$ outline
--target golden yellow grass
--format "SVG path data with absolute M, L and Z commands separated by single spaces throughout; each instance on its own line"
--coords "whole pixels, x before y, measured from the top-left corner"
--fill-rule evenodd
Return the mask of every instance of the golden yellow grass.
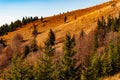
M 66 33 L 70 33 L 73 34 L 78 35 L 81 29 L 82 29 L 86 32 L 84 33 L 89 33 L 90 31 L 95 29 L 97 25 L 97 22 L 98 18 L 101 18 L 101 16 L 105 16 L 106 17 L 111 14 L 111 15 L 115 14 L 113 15 L 118 15 L 120 9 L 119 8 L 120 5 L 117 6 L 119 7 L 112 7 L 110 6 L 114 3 L 112 1 L 104 3 L 103 4 L 94 6 L 89 8 L 78 10 L 70 12 L 68 12 L 66 13 L 53 16 L 47 17 L 44 19 L 46 21 L 43 23 L 41 23 L 40 20 L 35 21 L 32 23 L 28 23 L 27 25 L 23 25 L 22 28 L 19 28 L 15 31 L 7 33 L 9 34 L 2 37 L 7 40 L 7 44 L 10 44 L 11 40 L 11 39 L 14 35 L 18 33 L 22 34 L 25 40 L 31 40 L 32 38 L 33 24 L 34 22 L 37 26 L 37 29 L 40 34 L 38 34 L 37 39 L 38 45 L 43 45 L 43 43 L 47 37 L 47 35 L 49 31 L 49 29 L 53 29 L 54 33 L 55 31 L 56 36 L 56 40 L 58 40 L 55 42 L 60 42 L 59 40 L 62 38 L 63 39 Z M 64 23 L 64 16 L 67 16 L 68 20 L 67 19 L 67 23 Z M 77 19 L 75 21 L 75 17 L 76 15 Z
M 76 34 L 74 35 L 78 36 L 82 28 L 84 30 L 87 35 L 90 31 L 91 31 L 95 29 L 97 26 L 97 20 L 101 18 L 102 16 L 107 17 L 109 15 L 118 16 L 120 9 L 120 2 L 115 3 L 117 2 L 109 1 L 111 2 L 108 2 L 98 5 L 84 9 L 74 11 L 65 13 L 63 14 L 56 15 L 48 17 L 47 17 L 43 20 L 46 22 L 42 23 L 41 24 L 40 20 L 35 21 L 31 23 L 26 24 L 28 25 L 23 25 L 22 28 L 18 28 L 16 31 L 10 32 L 6 35 L 2 36 L 2 38 L 6 39 L 4 40 L 8 40 L 7 41 L 8 46 L 11 42 L 11 38 L 16 34 L 19 33 L 23 35 L 24 40 L 28 40 L 28 41 L 33 39 L 32 34 L 33 28 L 33 24 L 34 22 L 37 27 L 37 29 L 39 33 L 37 37 L 37 41 L 39 46 L 43 46 L 43 44 L 47 37 L 47 35 L 49 31 L 49 29 L 53 29 L 54 33 L 55 31 L 56 37 L 56 46 L 55 46 L 56 48 L 61 50 L 61 47 L 64 40 L 65 34 L 67 33 Z M 68 20 L 67 19 L 67 23 L 64 23 L 64 16 L 67 16 Z M 120 80 L 118 79 L 106 78 L 105 80 Z M 75 17 L 77 18 L 75 21 Z M 115 6 L 112 5 L 115 4 Z

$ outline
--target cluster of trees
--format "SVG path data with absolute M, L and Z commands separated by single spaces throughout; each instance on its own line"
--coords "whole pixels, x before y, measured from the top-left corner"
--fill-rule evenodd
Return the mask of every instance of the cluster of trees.
M 24 62 L 23 56 L 21 56 L 15 55 L 12 60 L 12 67 L 7 75 L 5 76 L 4 77 L 5 80 L 41 80 L 97 80 L 102 78 L 106 76 L 110 76 L 120 72 L 120 40 L 119 36 L 116 42 L 115 40 L 115 42 L 111 40 L 109 41 L 109 45 L 106 47 L 104 47 L 104 51 L 103 54 L 97 54 L 97 49 L 99 49 L 98 39 L 98 35 L 96 33 L 94 37 L 93 43 L 90 54 L 86 55 L 85 60 L 84 62 L 78 63 L 82 60 L 76 58 L 75 56 L 77 52 L 74 48 L 75 44 L 76 44 L 75 40 L 75 36 L 71 37 L 70 34 L 67 34 L 64 42 L 63 49 L 63 54 L 60 61 L 55 61 L 53 57 L 54 57 L 55 53 L 55 47 L 54 49 L 55 41 L 55 35 L 51 28 L 47 39 L 44 43 L 45 46 L 41 53 L 43 53 L 44 54 L 40 57 L 38 57 L 38 61 L 37 64 L 33 64 L 28 61 L 29 62 Z M 25 56 L 27 56 L 26 54 Z
M 77 63 L 79 60 L 75 58 L 74 57 L 76 53 L 75 49 L 74 51 L 75 42 L 75 38 L 74 36 L 72 37 L 68 34 L 67 33 L 63 48 L 63 55 L 60 61 L 56 61 L 53 59 L 55 52 L 55 47 L 54 49 L 55 41 L 55 35 L 51 28 L 47 39 L 44 43 L 45 45 L 44 50 L 42 50 L 43 52 L 42 51 L 43 55 L 39 58 L 38 56 L 38 61 L 36 65 L 29 63 L 29 61 L 27 62 L 23 62 L 24 60 L 24 55 L 20 57 L 19 55 L 15 55 L 12 60 L 12 68 L 10 69 L 8 74 L 3 76 L 4 79 L 7 80 L 27 80 L 25 79 L 30 80 L 79 80 L 81 77 L 81 64 L 77 64 Z
M 91 53 L 86 56 L 85 63 L 83 63 L 83 77 L 84 79 L 82 80 L 97 80 L 102 79 L 102 78 L 107 76 L 111 76 L 115 74 L 120 72 L 120 61 L 119 63 L 120 59 L 120 43 L 119 41 L 120 39 L 116 39 L 118 40 L 115 42 L 111 40 L 110 40 L 108 45 L 106 48 L 105 46 L 103 47 L 104 49 L 102 54 L 98 54 L 97 50 L 99 49 L 98 44 L 98 38 L 97 40 L 95 36 L 94 38 L 94 42 L 93 42 L 94 44 L 92 45 L 92 49 Z
M 115 32 L 119 31 L 120 27 L 120 13 L 118 17 L 112 17 L 110 14 L 107 18 L 107 19 L 106 21 L 104 17 L 101 18 L 101 21 L 99 18 L 98 23 L 98 29 L 104 29 L 108 31 L 112 31 Z
M 111 23 L 108 21 L 107 24 L 105 20 L 102 16 L 102 20 L 98 20 L 98 28 L 96 32 L 94 34 L 93 44 L 91 46 L 91 51 L 85 57 L 85 59 L 82 63 L 82 60 L 75 57 L 75 56 L 77 53 L 76 49 L 75 51 L 76 40 L 75 42 L 75 38 L 74 34 L 72 37 L 70 34 L 66 34 L 65 40 L 63 46 L 63 54 L 60 60 L 55 60 L 54 58 L 56 53 L 55 50 L 55 35 L 51 28 L 47 39 L 44 43 L 44 45 L 45 45 L 43 50 L 40 50 L 42 56 L 38 57 L 37 60 L 39 61 L 35 62 L 38 64 L 33 64 L 28 61 L 26 62 L 24 62 L 24 56 L 28 56 L 26 55 L 30 52 L 27 46 L 26 49 L 26 50 L 24 55 L 20 57 L 19 55 L 15 55 L 12 60 L 12 66 L 8 74 L 7 74 L 2 77 L 6 80 L 97 80 L 101 79 L 106 76 L 110 76 L 120 72 L 120 33 L 117 33 L 117 36 L 115 40 L 111 39 L 109 39 L 109 41 L 108 45 L 102 45 L 103 51 L 104 52 L 100 53 L 98 51 L 101 47 L 99 41 L 100 40 L 99 33 L 102 30 L 106 30 L 107 27 L 108 31 L 107 29 L 108 32 L 105 33 L 109 33 L 110 31 L 114 32 L 111 27 L 112 26 L 113 22 L 111 20 Z M 37 45 L 36 42 L 36 38 L 38 33 L 35 24 L 34 26 L 33 33 L 32 33 L 34 38 L 32 52 L 37 51 L 39 50 Z M 84 37 L 84 31 L 82 30 L 80 34 L 80 37 Z M 108 28 L 108 23 L 111 24 L 111 26 Z M 117 27 L 116 26 L 114 30 L 117 31 Z M 117 23 L 113 25 L 115 26 L 119 24 Z M 117 19 L 113 18 L 113 21 Z M 117 20 L 119 19 L 118 17 Z
M 10 32 L 11 32 L 15 30 L 16 28 L 21 27 L 23 26 L 21 25 L 24 25 L 28 23 L 39 19 L 38 18 L 37 16 L 35 17 L 23 17 L 23 19 L 21 20 L 16 20 L 15 22 L 11 22 L 11 24 L 10 25 L 6 24 L 1 26 L 0 29 L 0 36 L 7 35 L 9 31 Z

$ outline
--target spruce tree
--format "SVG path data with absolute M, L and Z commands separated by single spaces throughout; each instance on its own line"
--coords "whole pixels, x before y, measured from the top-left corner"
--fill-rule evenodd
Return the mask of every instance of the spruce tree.
M 33 32 L 32 33 L 33 37 L 35 37 L 36 39 L 38 32 L 36 28 L 36 26 L 37 25 L 33 24 Z
M 94 61 L 96 60 L 95 55 L 89 54 L 87 55 L 86 55 L 84 64 L 83 65 L 83 80 L 96 80 L 96 75 L 95 77 L 96 72 L 94 68 L 94 64 L 95 62 Z
M 54 44 L 55 46 L 55 35 L 53 31 L 52 30 L 51 28 L 48 35 L 48 40 L 49 44 L 53 46 Z
M 65 15 L 64 19 L 64 23 L 68 22 L 67 21 L 67 17 Z
M 98 18 L 97 27 L 98 25 L 98 29 L 101 29 L 102 25 L 101 26 L 101 22 Z
M 21 76 L 20 71 L 21 71 L 20 67 L 21 67 L 20 63 L 21 63 L 20 59 L 19 61 L 17 55 L 15 55 L 12 60 L 12 68 L 9 73 L 9 76 L 6 77 L 6 80 L 20 80 Z
M 25 46 L 24 55 L 25 58 L 29 53 L 30 51 L 29 46 Z
M 9 72 L 8 76 L 5 77 L 5 80 L 32 80 L 33 79 L 33 75 L 32 77 L 33 70 L 30 68 L 32 66 L 28 65 L 30 66 L 25 66 L 22 61 L 23 61 L 22 58 L 23 60 L 23 56 L 19 57 L 20 56 L 16 55 L 12 58 L 12 67 Z M 30 74 L 32 75 L 29 75 Z
M 81 65 L 77 65 L 75 64 L 79 61 L 75 58 L 72 58 L 75 56 L 76 52 L 73 48 L 74 48 L 75 44 L 75 37 L 71 37 L 68 33 L 66 36 L 66 38 L 64 42 L 63 50 L 63 54 L 61 62 L 62 71 L 61 69 L 59 76 L 60 75 L 59 79 L 62 80 L 81 80 Z
M 33 23 L 33 30 L 32 34 L 34 38 L 33 41 L 33 42 L 31 46 L 32 51 L 34 52 L 38 50 L 38 47 L 36 39 L 38 33 L 36 27 L 35 23 L 34 25 Z
M 42 23 L 44 22 L 43 19 L 44 19 L 42 15 L 41 18 L 42 19 L 40 19 Z
M 38 50 L 38 46 L 37 43 L 36 38 L 34 38 L 31 46 L 31 50 L 34 52 L 36 52 Z
M 106 71 L 107 75 L 111 75 L 112 73 L 112 66 L 113 62 L 112 64 L 113 57 L 112 57 L 114 49 L 114 47 L 111 39 L 108 46 L 108 51 L 107 56 L 108 54 L 107 59 L 107 63 L 106 67 L 107 71 L 106 69 L 107 73 Z
M 111 26 L 112 25 L 112 21 L 113 21 L 111 16 L 109 14 L 107 21 L 107 26 L 109 31 Z
M 114 45 L 113 50 L 112 48 L 113 51 L 111 55 L 111 60 L 112 58 L 111 62 L 112 61 L 111 63 L 112 69 L 111 73 L 112 75 L 119 72 L 120 70 L 120 62 L 119 64 L 120 58 L 120 49 L 119 40 L 117 39 L 115 44 Z
M 103 73 L 102 66 L 103 63 L 102 62 L 101 56 L 97 55 L 95 55 L 93 62 L 92 60 L 92 64 L 93 76 L 92 74 L 93 78 L 92 80 L 96 80 L 102 77 L 103 77 Z
M 54 71 L 55 71 L 52 58 L 54 54 L 55 50 L 52 46 L 53 46 L 50 42 L 50 38 L 49 40 L 50 36 L 45 42 L 44 45 L 45 43 L 44 53 L 38 64 L 37 68 L 36 77 L 37 75 L 36 79 L 39 80 L 55 80 L 54 75 Z
M 106 22 L 104 17 L 102 15 L 101 26 L 102 24 L 102 29 L 105 29 L 106 25 Z
M 46 54 L 43 54 L 43 55 L 38 64 L 37 69 L 36 76 L 36 80 L 55 80 L 54 77 L 53 73 L 54 75 L 54 69 L 53 62 L 50 56 Z

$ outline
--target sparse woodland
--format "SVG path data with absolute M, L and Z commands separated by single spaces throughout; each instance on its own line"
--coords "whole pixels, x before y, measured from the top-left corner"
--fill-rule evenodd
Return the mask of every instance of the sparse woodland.
M 32 36 L 33 34 L 33 40 L 31 44 L 22 44 L 25 43 L 25 42 L 21 34 L 16 34 L 13 38 L 11 44 L 12 45 L 6 45 L 6 41 L 1 38 L 0 41 L 0 54 L 4 53 L 2 58 L 0 58 L 1 62 L 0 64 L 0 68 L 4 67 L 9 66 L 6 71 L 2 70 L 0 71 L 0 75 L 1 79 L 6 80 L 101 80 L 105 77 L 114 75 L 115 74 L 120 72 L 120 13 L 118 17 L 108 16 L 106 19 L 103 17 L 97 21 L 97 28 L 93 31 L 92 31 L 88 34 L 84 34 L 84 30 L 80 30 L 79 38 L 76 38 L 76 36 L 69 33 L 65 35 L 65 39 L 64 40 L 62 53 L 58 53 L 55 47 L 56 36 L 53 30 L 51 28 L 48 34 L 48 37 L 44 43 L 44 47 L 40 47 L 37 43 L 36 38 L 38 34 L 38 32 L 34 23 L 33 25 L 33 31 Z M 0 29 L 0 35 L 7 35 L 7 33 L 12 31 L 21 26 L 27 23 L 38 19 L 36 16 L 33 20 L 33 18 L 25 18 L 24 17 L 22 21 L 17 21 L 8 25 L 3 25 Z M 33 62 L 28 58 L 34 54 L 36 54 L 36 58 Z M 57 54 L 62 54 L 61 58 L 57 60 L 55 58 L 56 53 Z M 66 23 L 67 21 L 67 17 L 66 15 L 63 21 Z M 45 18 L 41 17 L 41 22 L 44 23 L 43 19 Z

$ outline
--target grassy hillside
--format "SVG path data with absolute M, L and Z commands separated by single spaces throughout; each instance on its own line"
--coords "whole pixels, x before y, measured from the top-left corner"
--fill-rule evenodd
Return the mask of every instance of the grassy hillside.
M 19 28 L 15 31 L 8 33 L 9 34 L 1 37 L 8 41 L 6 42 L 9 44 L 10 44 L 11 38 L 12 37 L 17 33 L 18 33 L 22 34 L 25 40 L 29 40 L 32 39 L 32 35 L 31 34 L 33 29 L 32 27 L 34 22 L 37 26 L 37 29 L 41 34 L 38 35 L 37 39 L 38 45 L 44 45 L 42 44 L 46 37 L 47 32 L 48 34 L 49 29 L 53 29 L 55 32 L 57 37 L 56 38 L 57 42 L 60 42 L 61 39 L 63 39 L 64 35 L 69 32 L 73 34 L 76 34 L 77 35 L 80 31 L 82 29 L 86 32 L 84 33 L 88 33 L 92 30 L 94 30 L 97 25 L 97 20 L 103 16 L 107 17 L 109 15 L 116 15 L 114 16 L 118 15 L 119 10 L 119 6 L 120 6 L 118 2 L 117 4 L 115 2 L 111 1 L 109 2 L 107 2 L 103 4 L 88 8 L 80 10 L 72 11 L 73 12 L 68 12 L 66 13 L 53 16 L 44 18 L 45 23 L 41 23 L 41 21 L 39 20 L 35 21 L 31 23 L 26 24 L 28 25 L 23 25 L 22 28 Z M 64 17 L 67 16 L 67 23 L 64 23 Z M 115 4 L 116 4 L 116 5 L 114 6 L 111 5 Z M 75 19 L 76 16 L 76 21 Z
M 25 49 L 26 49 L 26 46 L 31 46 L 32 43 L 34 43 L 34 38 L 32 34 L 34 25 L 35 25 L 38 32 L 36 39 L 37 45 L 39 46 L 39 50 L 37 52 L 33 52 L 31 51 L 29 55 L 23 60 L 25 61 L 29 60 L 32 64 L 33 62 L 36 64 L 37 58 L 43 54 L 44 50 L 42 51 L 43 46 L 44 48 L 44 43 L 48 37 L 48 34 L 51 28 L 55 34 L 56 37 L 55 46 L 51 47 L 56 49 L 55 54 L 53 58 L 54 61 L 60 61 L 61 58 L 63 53 L 62 51 L 63 45 L 63 41 L 64 43 L 66 33 L 70 33 L 72 36 L 74 33 L 77 45 L 75 46 L 75 50 L 76 48 L 78 52 L 75 56 L 75 58 L 79 58 L 82 60 L 77 63 L 78 64 L 84 62 L 86 54 L 89 53 L 91 53 L 91 50 L 94 45 L 93 44 L 94 40 L 94 36 L 97 31 L 96 29 L 98 25 L 98 19 L 101 19 L 102 15 L 104 17 L 107 22 L 107 19 L 109 15 L 110 15 L 114 17 L 119 16 L 120 6 L 120 1 L 111 1 L 98 5 L 84 9 L 77 10 L 70 12 L 68 12 L 48 17 L 43 18 L 43 22 L 41 22 L 41 19 L 36 20 L 21 26 L 21 27 L 12 32 L 10 32 L 6 35 L 2 36 L 0 36 L 0 38 L 6 39 L 7 47 L 2 47 L 4 46 L 0 45 L 0 67 L 4 73 L 11 68 L 11 60 L 12 56 L 16 53 L 20 53 L 19 55 L 23 54 Z M 98 54 L 100 55 L 104 53 L 104 48 L 108 49 L 108 51 L 105 53 L 109 53 L 109 43 L 109 39 L 111 39 L 111 36 L 115 36 L 112 38 L 114 43 L 116 39 L 119 35 L 119 33 L 117 32 L 111 31 L 114 29 L 109 28 L 109 30 L 105 30 L 108 28 L 106 28 L 98 30 L 98 42 L 99 46 L 97 50 L 96 48 L 96 53 L 100 53 Z M 84 37 L 80 37 L 80 33 L 82 29 L 85 33 L 85 35 Z M 67 18 L 66 24 L 64 21 L 65 15 Z M 103 40 L 101 40 L 101 36 L 102 36 L 105 35 Z M 113 23 L 116 19 L 112 21 L 112 25 Z M 105 31 L 106 34 L 104 34 L 104 29 Z M 109 77 L 108 80 L 112 79 L 110 78 Z M 106 78 L 105 80 L 107 80 L 108 79 Z

